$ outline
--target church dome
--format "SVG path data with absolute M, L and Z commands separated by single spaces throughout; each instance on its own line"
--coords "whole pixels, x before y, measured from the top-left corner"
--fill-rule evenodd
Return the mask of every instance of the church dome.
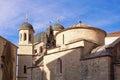
M 89 27 L 91 26 L 83 23 L 77 23 L 79 24 L 75 24 L 71 26 L 71 28 L 78 27 Z
M 33 30 L 34 30 L 32 25 L 30 23 L 26 22 L 24 23 L 23 23 L 19 29 L 20 30 L 30 30 L 28 29 Z
M 34 40 L 34 42 L 42 42 L 46 41 L 46 33 L 44 32 L 40 32 L 42 33 L 37 33 L 39 34 L 35 35 Z
M 89 25 L 81 23 L 77 23 L 79 24 L 75 24 L 71 26 L 68 28 L 56 33 L 55 37 L 56 41 L 56 46 L 62 46 L 63 45 L 63 41 L 60 40 L 64 40 L 64 44 L 69 44 L 79 41 L 84 40 L 89 41 L 98 45 L 104 45 L 104 40 L 106 36 L 106 32 L 105 31 L 95 27 L 93 27 Z M 64 37 L 65 35 L 65 39 Z M 69 35 L 71 36 L 68 36 Z
M 56 31 L 63 30 L 65 28 L 60 24 L 58 23 L 53 26 L 53 30 Z

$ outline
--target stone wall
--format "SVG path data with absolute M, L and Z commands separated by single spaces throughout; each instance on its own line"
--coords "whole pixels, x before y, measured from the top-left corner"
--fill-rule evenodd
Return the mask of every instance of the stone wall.
M 78 80 L 110 80 L 110 70 L 111 58 L 109 57 L 101 57 L 99 58 L 90 59 L 86 60 L 80 61 L 80 68 L 79 69 L 80 73 L 79 76 L 80 74 L 80 79 Z
M 19 45 L 18 52 L 18 54 L 25 55 L 33 55 L 33 46 L 30 44 L 26 45 Z
M 116 80 L 120 80 L 120 42 L 115 45 L 113 46 L 115 47 L 110 48 L 113 56 L 113 62 L 112 60 L 113 64 L 113 68 L 111 68 L 115 70 L 112 70 L 114 74 L 113 75 L 114 79 Z
M 46 78 L 45 80 L 55 80 L 59 79 L 64 80 L 74 80 L 74 79 L 78 80 L 79 78 L 79 70 L 78 72 L 79 67 L 80 57 L 80 53 L 81 49 L 79 48 L 77 49 L 73 49 L 65 51 L 52 54 L 46 55 L 44 58 L 44 68 L 45 74 L 43 74 L 47 77 Z M 57 68 L 57 59 L 59 59 L 59 57 L 62 61 L 62 73 L 59 73 L 56 68 Z
M 13 44 L 0 36 L 0 80 L 16 80 L 16 59 L 17 47 Z
M 31 71 L 32 67 L 31 69 L 32 65 L 32 56 L 30 55 L 18 55 L 18 80 L 31 80 Z M 25 70 L 26 68 L 26 72 Z M 25 66 L 27 67 L 24 67 Z M 24 71 L 25 71 L 25 72 L 24 73 Z
M 44 68 L 46 79 L 44 80 L 110 80 L 110 70 L 111 58 L 109 57 L 102 57 L 91 59 L 84 60 L 80 60 L 81 57 L 80 57 L 82 53 L 82 48 L 75 48 L 77 49 L 72 49 L 60 52 L 53 53 L 49 54 L 44 57 Z M 57 59 L 59 59 L 59 57 L 62 61 L 62 73 L 57 72 L 56 68 L 57 66 Z
M 32 69 L 32 80 L 43 80 L 43 67 L 39 67 L 41 66 L 37 67 L 36 67 Z
M 114 66 L 114 76 L 115 80 L 120 80 L 120 64 L 118 64 Z
M 2 61 L 2 57 L 1 57 L 3 53 L 4 49 L 4 45 L 6 44 L 6 41 L 0 38 L 0 80 L 2 80 L 2 66 L 3 62 Z

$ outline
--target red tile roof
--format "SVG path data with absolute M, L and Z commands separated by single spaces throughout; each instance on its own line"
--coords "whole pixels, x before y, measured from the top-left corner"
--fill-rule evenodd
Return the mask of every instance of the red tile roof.
M 118 32 L 112 32 L 107 34 L 107 37 L 115 37 L 120 36 L 120 31 L 116 31 Z

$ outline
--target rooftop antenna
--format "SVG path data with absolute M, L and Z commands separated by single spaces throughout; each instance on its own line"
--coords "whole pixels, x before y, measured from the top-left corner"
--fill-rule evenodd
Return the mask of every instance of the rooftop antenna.
M 28 14 L 26 12 L 26 21 L 28 24 Z

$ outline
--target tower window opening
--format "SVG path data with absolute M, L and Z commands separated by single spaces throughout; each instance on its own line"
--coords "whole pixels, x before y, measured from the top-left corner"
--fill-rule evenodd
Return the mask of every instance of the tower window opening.
M 24 42 L 27 38 L 26 33 L 24 33 Z
M 62 73 L 62 61 L 59 57 L 57 60 L 57 71 L 58 73 Z

